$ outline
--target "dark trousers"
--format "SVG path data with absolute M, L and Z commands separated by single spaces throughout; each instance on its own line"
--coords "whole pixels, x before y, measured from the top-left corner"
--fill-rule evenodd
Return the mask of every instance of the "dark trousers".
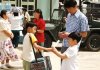
M 63 47 L 62 45 L 61 49 L 61 53 L 63 53 L 69 48 L 67 47 Z
M 13 37 L 12 41 L 14 48 L 18 47 L 19 40 L 20 36 L 20 31 L 18 30 L 12 30 L 12 31 L 14 35 L 14 39 Z

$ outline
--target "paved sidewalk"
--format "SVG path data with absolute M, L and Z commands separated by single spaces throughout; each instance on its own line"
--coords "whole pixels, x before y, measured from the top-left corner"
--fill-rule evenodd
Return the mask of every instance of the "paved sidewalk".
M 78 55 L 79 69 L 80 70 L 100 70 L 100 52 L 90 52 L 84 51 L 80 51 Z M 56 56 L 56 55 L 51 52 L 44 52 L 45 57 L 47 55 L 51 56 L 50 57 L 52 66 L 53 69 L 51 70 L 60 70 L 60 58 Z M 15 67 L 12 69 L 8 69 L 11 70 L 23 70 L 22 64 L 22 60 L 20 59 L 18 60 L 20 61 L 10 62 L 10 64 Z M 19 47 L 16 49 L 15 50 L 20 58 L 22 52 L 22 47 Z M 0 69 L 1 70 L 2 70 L 4 69 Z
M 11 65 L 15 68 L 8 69 L 11 70 L 23 70 L 22 62 L 21 58 L 22 48 L 21 46 L 23 45 L 19 45 L 19 47 L 15 49 L 16 52 L 19 57 L 19 60 L 17 61 L 10 61 L 10 65 Z M 53 69 L 51 70 L 59 70 L 60 68 L 60 58 L 59 58 L 54 54 L 51 52 L 44 52 L 44 56 L 48 55 L 49 56 L 50 56 L 51 63 L 53 67 Z M 5 69 L 0 69 L 0 70 L 4 70 Z

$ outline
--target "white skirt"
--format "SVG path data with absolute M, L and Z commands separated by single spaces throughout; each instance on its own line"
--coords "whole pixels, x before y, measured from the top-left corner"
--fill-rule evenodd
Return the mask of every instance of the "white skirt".
M 8 39 L 4 41 L 0 41 L 0 62 L 4 61 L 6 59 L 14 60 L 18 60 L 18 57 L 14 50 L 14 48 L 10 39 Z

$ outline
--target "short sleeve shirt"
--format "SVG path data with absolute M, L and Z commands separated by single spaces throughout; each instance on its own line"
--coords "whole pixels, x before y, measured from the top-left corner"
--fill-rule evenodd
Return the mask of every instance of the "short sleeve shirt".
M 3 30 L 7 30 L 7 31 L 11 32 L 11 26 L 9 22 L 7 21 L 9 20 L 4 20 L 2 17 L 0 20 L 0 41 L 3 41 L 9 38 L 3 31 Z
M 75 32 L 79 32 L 77 33 L 81 32 L 85 32 L 89 31 L 89 27 L 87 18 L 83 13 L 78 10 L 77 11 L 74 15 L 72 15 L 69 13 L 67 17 L 66 26 L 66 32 L 70 32 L 68 33 Z M 69 46 L 67 40 L 64 39 L 63 41 L 63 45 L 64 47 L 68 47 Z
M 68 57 L 68 59 L 64 59 L 62 62 L 61 70 L 78 70 L 78 68 L 77 63 L 78 65 L 77 60 L 78 49 L 79 45 L 74 45 L 76 46 L 70 47 L 63 53 Z
M 22 20 L 23 16 L 22 15 L 14 17 L 12 14 L 9 18 L 9 20 L 11 24 L 11 30 L 22 30 L 23 29 L 22 24 L 23 24 Z
M 22 59 L 23 59 L 29 62 L 33 61 L 35 59 L 32 46 L 29 36 L 31 36 L 32 40 L 33 43 L 37 42 L 37 40 L 35 36 L 33 36 L 35 35 L 31 33 L 27 33 L 24 38 L 23 42 L 23 46 Z
M 37 30 L 45 30 L 45 22 L 42 18 L 38 20 L 34 19 L 33 22 L 36 23 L 37 27 Z M 36 37 L 39 43 L 44 42 L 45 39 L 44 34 L 45 33 L 38 33 L 37 31 L 36 36 Z

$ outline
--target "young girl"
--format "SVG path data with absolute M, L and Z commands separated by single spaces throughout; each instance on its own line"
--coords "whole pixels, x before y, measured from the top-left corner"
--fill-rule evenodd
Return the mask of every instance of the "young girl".
M 31 65 L 30 61 L 31 63 L 34 59 L 35 60 L 33 49 L 33 48 L 36 50 L 34 51 L 39 50 L 46 50 L 50 51 L 52 49 L 50 48 L 45 48 L 41 46 L 37 45 L 37 40 L 34 34 L 36 33 L 37 26 L 35 26 L 37 25 L 31 22 L 28 22 L 26 25 L 26 32 L 27 32 L 24 38 L 23 45 L 23 50 L 22 54 L 23 64 L 24 70 L 30 70 L 30 63 Z M 31 45 L 30 36 L 32 40 L 32 43 Z M 32 44 L 33 44 L 34 47 L 32 48 Z
M 37 9 L 35 10 L 33 16 L 34 14 L 34 18 L 33 22 L 36 23 L 37 27 L 36 37 L 38 41 L 38 45 L 44 46 L 45 36 L 44 37 L 45 24 L 45 20 L 44 22 L 43 17 L 41 9 Z

